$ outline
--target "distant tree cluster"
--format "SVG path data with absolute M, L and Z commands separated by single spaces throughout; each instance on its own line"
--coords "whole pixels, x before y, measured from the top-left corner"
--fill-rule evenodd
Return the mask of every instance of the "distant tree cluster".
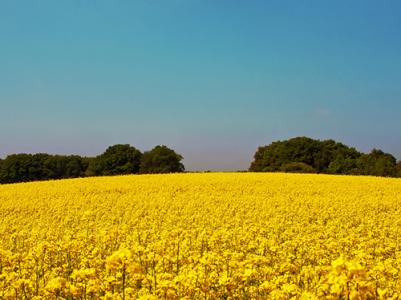
M 258 172 L 286 172 L 309 173 L 346 174 L 383 176 L 394 177 L 401 176 L 401 162 L 397 163 L 395 157 L 380 150 L 374 149 L 368 154 L 362 153 L 353 148 L 332 140 L 316 140 L 306 137 L 298 137 L 283 141 L 277 141 L 265 146 L 259 147 L 254 156 L 254 160 L 248 170 Z
M 149 151 L 142 153 L 137 149 L 127 144 L 119 144 L 108 147 L 104 153 L 95 157 L 83 157 L 76 155 L 64 156 L 66 155 L 52 155 L 43 153 L 33 154 L 14 154 L 7 156 L 4 160 L 0 159 L 0 183 L 12 183 L 42 180 L 72 178 L 90 176 L 115 175 L 127 174 L 164 173 L 183 172 L 185 168 L 181 161 L 183 157 L 164 145 L 158 146 Z
M 185 168 L 181 161 L 183 157 L 165 146 L 157 146 L 150 151 L 145 152 L 142 157 L 140 164 L 139 173 L 162 173 L 183 172 Z

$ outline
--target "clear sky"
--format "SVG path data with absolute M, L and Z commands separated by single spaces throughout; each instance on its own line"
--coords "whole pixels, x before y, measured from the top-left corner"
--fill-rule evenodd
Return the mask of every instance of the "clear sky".
M 299 136 L 308 136 L 321 139 L 332 138 L 366 152 L 375 147 L 391 153 L 401 159 L 401 1 L 340 0 L 334 1 L 308 0 L 278 1 L 161 0 L 128 1 L 74 0 L 0 0 L 0 158 L 12 153 L 29 152 L 93 155 L 103 152 L 107 146 L 118 143 L 128 143 L 143 151 L 163 143 L 183 155 L 188 170 L 235 170 L 247 168 L 257 147 L 276 140 Z

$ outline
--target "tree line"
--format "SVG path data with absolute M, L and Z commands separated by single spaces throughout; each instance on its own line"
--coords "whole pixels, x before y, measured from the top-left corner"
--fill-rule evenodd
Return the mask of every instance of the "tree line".
M 0 159 L 0 183 L 11 183 L 41 180 L 73 178 L 91 176 L 134 174 L 165 173 L 183 172 L 185 168 L 182 162 L 182 156 L 166 146 L 160 144 L 149 151 L 142 152 L 129 144 L 117 144 L 107 148 L 105 152 L 95 157 L 82 157 L 78 155 L 52 155 L 44 153 L 32 154 L 16 154 L 8 155 L 4 160 Z M 287 140 L 274 142 L 268 145 L 259 147 L 255 153 L 254 159 L 249 168 L 253 172 L 286 172 L 367 175 L 393 177 L 401 177 L 401 162 L 397 162 L 395 157 L 378 149 L 374 149 L 368 154 L 360 152 L 354 148 L 332 140 L 317 140 L 306 137 L 297 137 Z
M 310 173 L 344 174 L 355 175 L 367 175 L 393 177 L 401 177 L 401 162 L 397 162 L 395 157 L 378 149 L 373 149 L 370 153 L 366 154 L 358 151 L 354 148 L 332 140 L 317 140 L 306 137 L 298 137 L 287 140 L 281 141 L 276 141 L 268 145 L 259 147 L 254 155 L 254 159 L 248 171 L 259 172 L 287 172 Z
M 82 157 L 78 155 L 52 155 L 44 153 L 32 154 L 15 154 L 9 155 L 3 160 L 0 159 L 0 183 L 9 183 L 24 182 L 40 180 L 60 179 L 92 176 L 113 175 L 132 174 L 163 173 L 183 172 L 185 169 L 182 163 L 182 156 L 166 146 L 162 145 L 158 145 L 151 150 L 143 153 L 134 147 L 128 144 L 117 144 L 107 148 L 105 152 L 95 157 Z

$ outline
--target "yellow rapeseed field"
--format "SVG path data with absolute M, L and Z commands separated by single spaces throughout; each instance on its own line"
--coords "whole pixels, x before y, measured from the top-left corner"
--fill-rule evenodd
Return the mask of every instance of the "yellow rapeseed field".
M 235 173 L 206 173 L 202 174 L 141 175 L 64 180 L 0 186 L 0 299 L 262 299 L 401 299 L 401 179 L 317 175 Z

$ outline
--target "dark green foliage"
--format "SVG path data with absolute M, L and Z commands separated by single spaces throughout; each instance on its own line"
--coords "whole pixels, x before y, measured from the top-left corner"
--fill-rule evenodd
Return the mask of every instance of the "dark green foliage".
M 4 160 L 0 159 L 0 183 L 10 183 L 54 179 L 71 178 L 87 176 L 129 174 L 138 174 L 141 167 L 141 173 L 161 173 L 180 172 L 184 171 L 184 167 L 181 161 L 183 157 L 165 146 L 158 146 L 150 151 L 146 152 L 142 160 L 142 153 L 135 148 L 127 144 L 119 144 L 108 147 L 104 153 L 95 157 L 83 157 L 76 155 L 67 156 L 61 155 L 51 155 L 43 153 L 33 154 L 14 154 L 7 156 Z
M 130 174 L 134 174 L 139 172 L 140 163 L 142 155 L 140 151 L 133 147 L 127 144 L 123 145 L 122 144 L 119 144 L 108 147 L 104 153 L 98 156 L 90 162 L 88 169 L 86 174 L 90 176 L 95 175 L 107 175 Z
M 362 175 L 367 175 L 382 176 L 393 177 L 397 175 L 396 160 L 391 154 L 385 153 L 380 150 L 374 149 L 368 154 L 364 154 L 360 156 L 357 162 L 358 168 L 358 173 Z
M 14 154 L 8 156 L 2 163 L 0 173 L 0 181 L 3 183 L 9 183 L 21 181 L 30 181 L 34 175 L 30 173 L 36 173 L 36 169 L 35 171 L 32 160 L 32 154 Z
M 354 149 L 332 140 L 323 141 L 315 140 L 305 137 L 297 137 L 286 141 L 280 141 L 274 142 L 267 146 L 259 147 L 255 154 L 254 159 L 250 167 L 250 171 L 280 171 L 283 165 L 290 163 L 297 162 L 306 164 L 310 166 L 318 172 L 326 172 L 331 162 L 335 159 L 340 157 L 356 159 L 360 154 Z
M 329 169 L 331 164 L 335 161 L 340 162 L 344 171 L 343 174 L 352 174 L 353 162 L 361 155 L 355 148 L 349 147 L 341 143 L 337 142 L 333 140 L 327 140 L 325 141 L 315 141 L 318 146 L 317 150 L 314 154 L 314 162 L 313 166 L 320 172 L 324 172 L 331 173 Z
M 396 175 L 397 177 L 401 177 L 401 161 L 399 161 L 396 166 Z M 1 161 L 0 163 L 1 165 Z
M 269 171 L 273 172 L 277 171 L 309 173 L 313 170 L 319 173 L 342 174 L 354 174 L 384 176 L 396 176 L 397 174 L 395 157 L 380 150 L 374 150 L 369 154 L 360 153 L 356 149 L 331 140 L 320 141 L 305 137 L 297 137 L 289 140 L 274 142 L 267 146 L 259 147 L 254 156 L 254 160 L 248 170 L 257 172 L 264 171 Z
M 302 162 L 291 162 L 281 166 L 280 171 L 291 173 L 316 173 L 316 171 L 314 168 L 307 164 Z
M 41 153 L 37 154 L 13 154 L 6 157 L 2 162 L 0 166 L 0 183 L 7 183 L 24 182 L 38 180 L 42 180 L 66 178 L 78 177 L 83 176 L 87 166 L 80 156 L 70 156 L 52 155 Z
M 334 157 L 333 161 L 331 161 L 326 171 L 330 174 L 359 174 L 358 167 L 358 161 L 356 158 L 343 156 L 344 155 L 341 155 Z
M 69 156 L 55 155 L 51 155 L 44 163 L 44 169 L 47 171 L 48 179 L 55 179 L 68 178 L 81 177 L 85 175 L 85 171 L 87 167 L 87 165 L 82 157 L 75 155 Z
M 144 152 L 140 166 L 140 173 L 161 173 L 184 172 L 184 166 L 180 161 L 184 158 L 173 150 L 163 145 L 159 145 L 154 148 L 150 151 Z

